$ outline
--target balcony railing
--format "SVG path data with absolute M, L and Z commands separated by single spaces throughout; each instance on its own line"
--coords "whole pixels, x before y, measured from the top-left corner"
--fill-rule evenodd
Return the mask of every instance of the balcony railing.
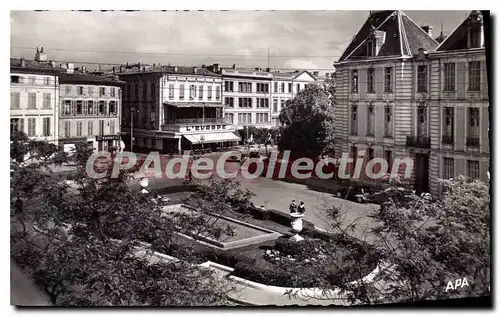
M 198 118 L 194 118 L 192 119 L 183 119 L 167 120 L 166 125 L 199 125 L 206 124 L 204 125 L 213 124 L 226 124 L 224 118 L 204 118 L 206 119 Z
M 454 143 L 454 136 L 452 135 L 443 135 L 442 138 L 442 143 L 445 144 L 453 145 Z
M 466 145 L 472 147 L 478 147 L 479 145 L 479 137 L 473 136 L 468 136 L 466 139 Z
M 412 147 L 428 149 L 431 147 L 430 144 L 430 139 L 429 137 L 415 136 L 407 136 L 407 140 L 406 143 L 408 147 Z

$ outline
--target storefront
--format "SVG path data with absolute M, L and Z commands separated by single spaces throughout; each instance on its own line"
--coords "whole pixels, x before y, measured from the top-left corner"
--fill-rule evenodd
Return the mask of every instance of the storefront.
M 104 135 L 100 136 L 96 136 L 95 138 L 95 142 L 94 147 L 98 151 L 109 151 L 118 150 L 120 147 L 120 135 Z

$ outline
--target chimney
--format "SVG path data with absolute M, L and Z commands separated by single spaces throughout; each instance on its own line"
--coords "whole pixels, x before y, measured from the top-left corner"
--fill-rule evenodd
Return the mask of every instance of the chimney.
M 426 26 L 421 26 L 422 29 L 431 37 L 432 37 L 432 33 L 433 27 L 429 25 L 424 25 Z
M 256 71 L 260 71 L 260 68 L 256 67 L 255 70 Z
M 220 71 L 219 66 L 221 66 L 217 63 L 213 64 L 213 71 L 217 73 Z
M 25 59 L 23 58 L 21 58 L 20 61 L 21 67 L 26 67 Z
M 315 77 L 318 77 L 319 73 L 318 71 L 314 71 L 313 74 Z
M 35 60 L 41 62 L 46 62 L 47 60 L 47 53 L 46 55 L 43 51 L 43 47 L 42 46 L 39 50 L 37 47 L 37 51 L 35 55 Z
M 174 66 L 174 72 L 178 72 L 178 67 L 176 66 Z
M 232 67 L 232 69 L 235 69 L 236 68 L 236 64 L 233 64 Z
M 112 71 L 114 74 L 115 72 L 115 66 L 113 66 Z
M 123 72 L 123 65 L 120 65 L 120 73 Z
M 56 66 L 56 62 L 52 60 L 50 61 L 49 62 L 50 66 L 55 68 Z
M 193 70 L 194 74 L 197 74 L 197 67 L 193 67 Z
M 73 74 L 74 72 L 74 64 L 72 63 L 67 63 L 67 67 L 66 69 L 68 74 Z

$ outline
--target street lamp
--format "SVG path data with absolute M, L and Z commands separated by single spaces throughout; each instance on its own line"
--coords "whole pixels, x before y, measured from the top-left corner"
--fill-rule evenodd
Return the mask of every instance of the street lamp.
M 200 140 L 202 146 L 202 150 L 203 152 L 204 144 L 204 139 L 205 141 L 204 135 L 201 135 Z

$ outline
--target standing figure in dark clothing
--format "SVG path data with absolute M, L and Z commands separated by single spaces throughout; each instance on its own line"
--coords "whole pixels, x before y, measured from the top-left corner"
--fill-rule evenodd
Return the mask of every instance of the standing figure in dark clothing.
M 298 207 L 298 211 L 299 213 L 304 214 L 305 212 L 305 205 L 303 201 L 301 201 Z

